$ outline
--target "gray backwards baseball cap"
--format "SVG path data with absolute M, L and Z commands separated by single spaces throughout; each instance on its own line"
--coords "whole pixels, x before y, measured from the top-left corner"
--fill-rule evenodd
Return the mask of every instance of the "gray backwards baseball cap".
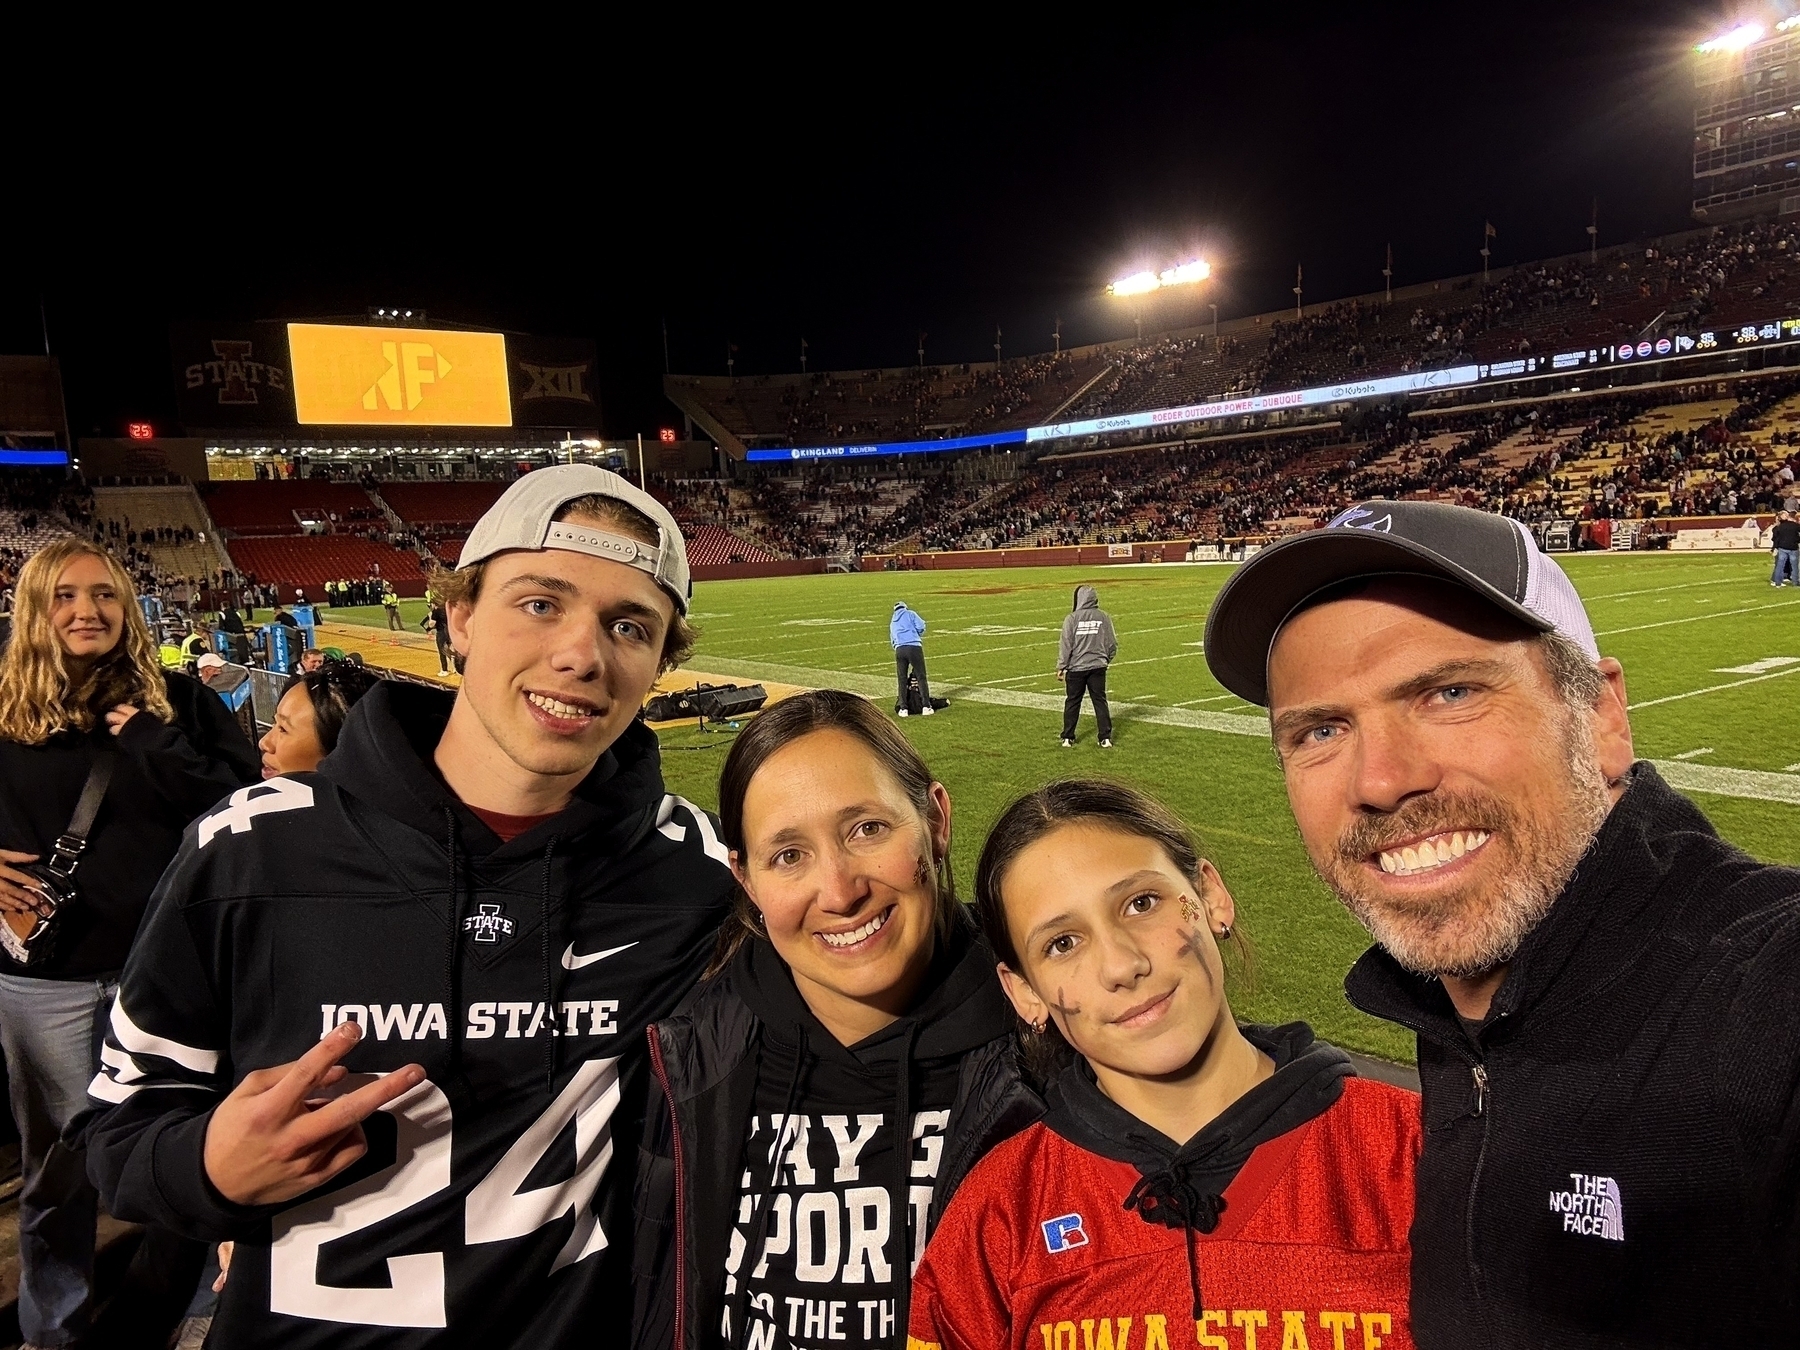
M 505 551 L 559 549 L 574 551 L 625 564 L 650 575 L 673 599 L 678 611 L 685 616 L 691 594 L 691 580 L 685 544 L 677 523 L 664 505 L 618 475 L 597 466 L 568 464 L 537 469 L 514 482 L 478 521 L 462 549 L 457 566 L 462 569 Z M 608 497 L 631 507 L 655 523 L 660 538 L 655 546 L 587 523 L 553 518 L 568 502 L 590 495 Z
M 1267 666 L 1272 646 L 1281 628 L 1307 601 L 1325 589 L 1350 580 L 1400 575 L 1435 577 L 1465 587 L 1534 630 L 1559 633 L 1598 661 L 1597 645 L 1582 602 L 1559 565 L 1542 552 L 1521 522 L 1486 512 L 1434 502 L 1374 500 L 1346 509 L 1322 528 L 1288 538 L 1259 552 L 1230 578 L 1213 601 L 1204 633 L 1204 652 L 1211 671 L 1224 687 L 1255 705 L 1268 705 Z

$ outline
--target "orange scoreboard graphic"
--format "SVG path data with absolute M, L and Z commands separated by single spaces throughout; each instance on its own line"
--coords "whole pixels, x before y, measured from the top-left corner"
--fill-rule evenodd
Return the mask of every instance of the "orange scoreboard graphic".
M 298 423 L 320 425 L 479 426 L 510 427 L 513 423 L 504 335 L 496 333 L 301 323 L 290 323 L 288 329 L 293 390 Z

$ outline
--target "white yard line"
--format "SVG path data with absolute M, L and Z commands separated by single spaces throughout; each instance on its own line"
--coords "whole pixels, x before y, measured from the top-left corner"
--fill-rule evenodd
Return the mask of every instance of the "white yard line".
M 861 694 L 878 702 L 892 701 L 894 678 L 708 655 L 703 663 L 709 673 L 775 681 L 810 688 L 838 688 Z M 1268 739 L 1267 716 L 1248 717 L 1184 708 L 1163 708 L 1128 702 L 1111 702 L 1114 719 L 1256 737 Z M 965 701 L 1061 713 L 1065 696 L 932 680 L 933 693 Z
M 1729 768 L 1683 761 L 1657 760 L 1651 761 L 1669 784 L 1677 788 L 1719 795 L 1800 805 L 1800 775 Z
M 1691 588 L 1729 584 L 1745 584 L 1744 575 L 1734 575 L 1714 580 L 1675 584 L 1632 591 L 1612 593 L 1583 597 L 1584 604 L 1591 604 L 1599 601 L 1657 594 Z
M 1661 698 L 1628 705 L 1628 712 L 1674 702 L 1800 673 L 1800 665 L 1772 673 L 1708 687 Z
M 1800 600 L 1791 600 L 1699 615 L 1594 633 L 1596 638 L 1659 628 L 1782 607 L 1792 607 L 1800 604 Z

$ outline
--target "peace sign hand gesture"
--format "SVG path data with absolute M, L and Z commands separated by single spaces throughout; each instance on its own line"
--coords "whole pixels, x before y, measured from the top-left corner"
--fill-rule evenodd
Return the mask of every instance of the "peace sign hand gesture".
M 342 1080 L 348 1071 L 337 1062 L 360 1040 L 361 1028 L 353 1020 L 337 1026 L 297 1061 L 249 1073 L 213 1111 L 204 1142 L 204 1165 L 208 1177 L 225 1198 L 243 1206 L 282 1203 L 317 1187 L 358 1161 L 368 1149 L 360 1121 L 424 1081 L 425 1070 L 413 1063 L 383 1075 L 353 1092 L 330 1099 L 319 1094 Z

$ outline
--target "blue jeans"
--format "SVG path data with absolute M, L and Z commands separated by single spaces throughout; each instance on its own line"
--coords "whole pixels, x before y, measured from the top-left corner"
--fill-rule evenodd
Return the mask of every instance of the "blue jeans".
M 22 1187 L 19 1217 L 21 1272 L 17 1309 L 23 1339 L 49 1348 L 73 1344 L 90 1319 L 98 1198 L 86 1175 L 84 1153 L 64 1146 L 60 1137 L 71 1120 L 88 1105 L 86 1088 L 96 1070 L 96 1015 L 109 1006 L 117 983 L 101 979 L 55 980 L 0 974 L 0 1048 L 4 1049 L 10 1080 L 11 1110 L 21 1138 Z
M 1779 585 L 1785 580 L 1800 586 L 1800 550 L 1774 550 L 1775 564 L 1771 580 L 1772 584 Z

